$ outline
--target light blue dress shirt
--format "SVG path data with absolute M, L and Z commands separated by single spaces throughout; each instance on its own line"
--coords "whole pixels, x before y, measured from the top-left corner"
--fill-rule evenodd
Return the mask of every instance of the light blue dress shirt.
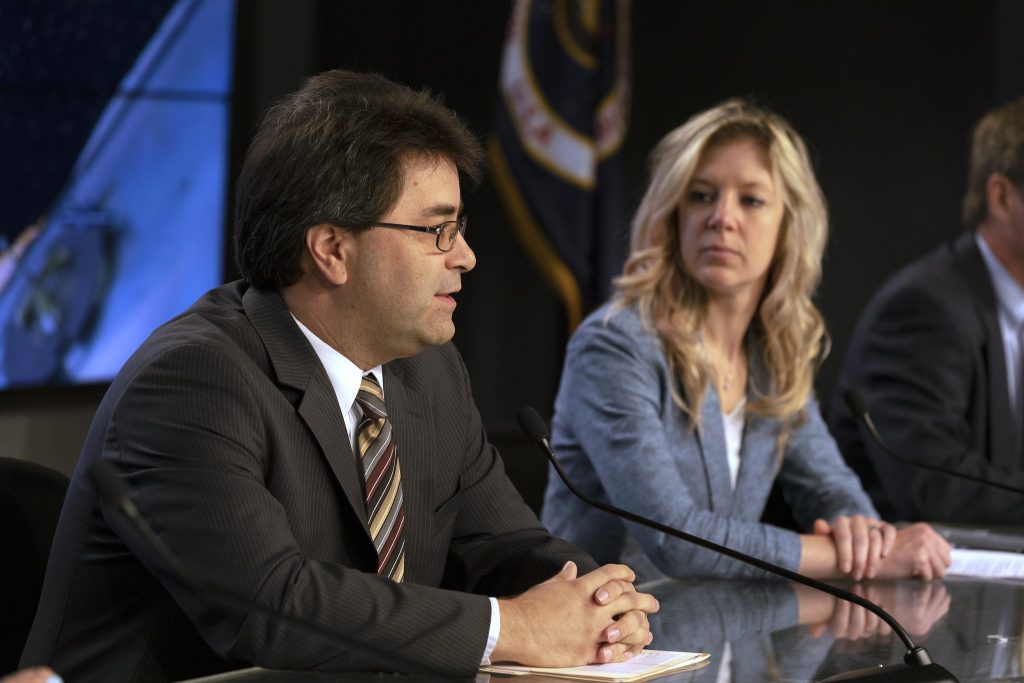
M 1021 403 L 1024 399 L 1024 351 L 1024 286 L 1017 282 L 995 256 L 984 238 L 976 234 L 975 239 L 989 273 L 998 304 L 998 315 L 1005 356 L 1008 390 L 1017 433 L 1019 440 L 1024 427 L 1020 418 L 1022 411 Z

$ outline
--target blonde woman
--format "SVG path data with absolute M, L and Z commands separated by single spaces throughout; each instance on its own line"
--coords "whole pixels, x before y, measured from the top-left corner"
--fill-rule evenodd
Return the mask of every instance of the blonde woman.
M 570 342 L 553 421 L 553 443 L 571 476 L 591 495 L 706 538 L 816 577 L 942 577 L 950 561 L 948 544 L 924 523 L 898 530 L 880 520 L 854 474 L 844 464 L 812 398 L 813 374 L 828 344 L 822 318 L 813 303 L 827 231 L 826 207 L 801 138 L 781 117 L 741 101 L 729 101 L 696 116 L 664 137 L 652 154 L 652 178 L 633 222 L 631 251 L 611 301 L 581 324 Z M 554 533 L 580 545 L 601 562 L 625 561 L 643 577 L 740 576 L 758 572 L 746 565 L 593 510 L 573 498 L 556 477 L 550 477 L 542 519 Z M 778 479 L 803 534 L 759 523 L 774 479 Z

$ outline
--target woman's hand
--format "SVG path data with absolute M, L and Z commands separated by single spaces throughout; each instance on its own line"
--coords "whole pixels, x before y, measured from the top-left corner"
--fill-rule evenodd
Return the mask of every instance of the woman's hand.
M 883 560 L 877 576 L 881 578 L 896 578 L 915 577 L 926 581 L 944 577 L 951 562 L 950 545 L 926 523 L 917 523 L 898 530 L 893 549 Z
M 814 521 L 813 534 L 823 536 L 830 536 L 835 546 L 836 554 L 836 565 L 839 572 L 856 580 L 876 578 L 881 567 L 883 559 L 889 555 L 893 548 L 899 532 L 890 524 L 870 517 L 859 515 L 837 517 L 830 523 L 822 518 Z

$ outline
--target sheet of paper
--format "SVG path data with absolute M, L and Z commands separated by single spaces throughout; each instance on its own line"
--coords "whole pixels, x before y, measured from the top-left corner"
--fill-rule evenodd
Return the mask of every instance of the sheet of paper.
M 628 661 L 615 663 L 586 665 L 574 667 L 558 668 L 499 665 L 481 667 L 481 671 L 510 674 L 543 674 L 560 677 L 595 680 L 620 681 L 638 680 L 662 673 L 666 673 L 699 663 L 708 658 L 708 653 L 695 653 L 653 650 L 646 650 L 638 656 Z
M 958 548 L 953 548 L 951 552 L 952 563 L 948 571 L 949 575 L 989 578 L 1010 579 L 1024 580 L 1024 555 L 1019 553 Z

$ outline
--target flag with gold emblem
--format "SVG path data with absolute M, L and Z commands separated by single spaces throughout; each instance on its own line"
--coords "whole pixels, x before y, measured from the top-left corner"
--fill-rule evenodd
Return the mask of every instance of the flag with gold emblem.
M 608 297 L 611 279 L 619 273 L 629 239 L 621 149 L 627 128 L 629 99 L 628 0 L 515 0 L 506 37 L 500 77 L 500 99 L 495 130 L 489 150 L 492 173 L 511 221 L 530 256 L 564 304 L 571 331 L 586 312 Z

